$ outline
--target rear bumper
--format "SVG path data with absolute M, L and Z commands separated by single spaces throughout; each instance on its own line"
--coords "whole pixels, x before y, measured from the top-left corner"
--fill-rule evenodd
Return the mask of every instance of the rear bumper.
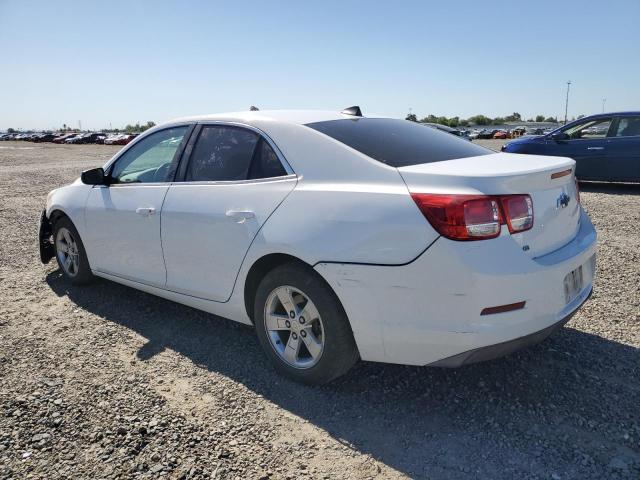
M 573 316 L 577 311 L 577 309 L 556 323 L 539 331 L 508 341 L 496 344 L 478 348 L 436 361 L 427 366 L 433 366 L 450 368 L 454 368 L 469 364 L 478 363 L 502 357 L 543 341 L 556 331 L 565 325 Z M 586 302 L 591 295 L 591 290 L 588 296 L 584 299 L 582 303 Z
M 578 233 L 572 241 L 555 251 L 538 258 L 529 257 L 508 233 L 494 239 L 481 242 L 455 242 L 441 237 L 420 257 L 410 264 L 402 266 L 353 265 L 324 263 L 316 265 L 316 270 L 327 280 L 339 297 L 349 318 L 362 360 L 415 365 L 442 364 L 463 364 L 499 356 L 551 334 L 555 326 L 570 318 L 591 294 L 595 267 L 596 233 L 588 216 L 582 211 Z M 566 275 L 582 265 L 584 274 L 582 289 L 568 304 L 564 296 L 563 282 Z M 523 309 L 488 315 L 480 315 L 484 308 L 516 303 L 526 301 Z

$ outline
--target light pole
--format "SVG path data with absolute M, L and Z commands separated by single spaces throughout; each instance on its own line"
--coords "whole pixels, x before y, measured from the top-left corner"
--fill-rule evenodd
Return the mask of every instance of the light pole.
M 565 110 L 565 114 L 564 123 L 566 126 L 567 121 L 568 109 L 569 91 L 570 89 L 571 81 L 568 81 L 567 84 L 566 99 Z
M 605 109 L 606 98 L 603 98 L 602 101 L 602 113 L 604 113 Z

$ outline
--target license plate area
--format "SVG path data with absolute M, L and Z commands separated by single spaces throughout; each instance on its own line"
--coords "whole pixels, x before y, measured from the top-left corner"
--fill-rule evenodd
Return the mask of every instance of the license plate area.
M 563 284 L 565 299 L 565 303 L 567 304 L 574 300 L 580 292 L 582 290 L 584 281 L 583 274 L 583 269 L 582 265 L 570 272 L 565 276 Z

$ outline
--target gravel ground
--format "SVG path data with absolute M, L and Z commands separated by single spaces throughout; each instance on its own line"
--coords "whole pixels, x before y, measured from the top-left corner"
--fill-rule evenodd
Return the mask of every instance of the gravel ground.
M 267 363 L 250 328 L 105 281 L 85 288 L 71 287 L 52 265 L 40 265 L 36 248 L 37 219 L 48 191 L 77 177 L 80 170 L 100 165 L 118 149 L 105 146 L 63 146 L 2 142 L 0 152 L 0 479 L 47 478 L 394 478 L 548 478 L 640 478 L 640 186 L 583 185 L 582 198 L 599 232 L 598 275 L 593 297 L 567 326 L 543 343 L 502 359 L 454 370 L 360 363 L 349 375 L 323 388 L 304 387 L 277 376 Z

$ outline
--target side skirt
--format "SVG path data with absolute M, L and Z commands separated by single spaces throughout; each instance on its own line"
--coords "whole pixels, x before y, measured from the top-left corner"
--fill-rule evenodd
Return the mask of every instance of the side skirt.
M 148 285 L 127 279 L 92 269 L 92 273 L 97 276 L 156 296 L 222 317 L 248 325 L 253 325 L 244 312 L 244 305 L 239 305 L 229 302 L 224 303 L 207 300 L 183 294 Z

